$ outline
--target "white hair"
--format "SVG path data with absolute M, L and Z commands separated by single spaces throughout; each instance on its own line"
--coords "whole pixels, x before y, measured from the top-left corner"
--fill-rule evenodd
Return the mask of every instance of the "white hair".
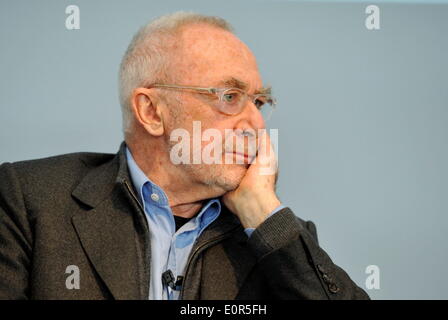
M 176 12 L 157 18 L 144 26 L 135 34 L 122 59 L 119 72 L 119 97 L 122 110 L 123 132 L 125 136 L 131 132 L 132 124 L 134 120 L 130 100 L 132 93 L 135 88 L 148 86 L 154 83 L 168 81 L 174 77 L 169 71 L 170 55 L 180 28 L 189 24 L 204 23 L 230 32 L 234 32 L 232 26 L 222 18 L 212 16 L 208 16 L 189 12 Z

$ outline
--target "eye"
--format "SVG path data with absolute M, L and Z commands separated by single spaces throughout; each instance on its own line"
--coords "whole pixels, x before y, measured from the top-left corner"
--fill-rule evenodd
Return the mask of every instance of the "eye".
M 260 97 L 254 100 L 254 102 L 255 106 L 260 110 L 266 103 L 267 102 L 265 98 L 261 97 Z
M 239 93 L 235 91 L 230 91 L 232 92 L 226 92 L 223 96 L 223 101 L 230 104 L 234 103 L 239 100 L 238 99 L 240 94 Z

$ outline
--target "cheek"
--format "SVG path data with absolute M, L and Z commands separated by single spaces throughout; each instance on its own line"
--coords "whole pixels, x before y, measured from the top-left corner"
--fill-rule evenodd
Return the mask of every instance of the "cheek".
M 201 121 L 202 146 L 203 148 L 208 146 L 209 150 L 213 145 L 213 148 L 219 149 L 221 150 L 225 148 L 226 138 L 226 127 L 222 124 L 226 123 L 223 121 Z

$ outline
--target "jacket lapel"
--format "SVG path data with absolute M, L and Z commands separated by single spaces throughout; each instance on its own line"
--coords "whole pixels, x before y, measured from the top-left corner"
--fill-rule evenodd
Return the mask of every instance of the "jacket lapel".
M 145 281 L 149 283 L 141 261 L 144 250 L 139 239 L 142 234 L 137 232 L 142 228 L 136 228 L 135 223 L 142 222 L 138 218 L 139 213 L 137 204 L 133 203 L 128 191 L 123 186 L 123 181 L 129 181 L 124 151 L 126 146 L 123 142 L 118 154 L 111 160 L 90 170 L 71 195 L 90 207 L 89 209 L 78 212 L 72 217 L 72 222 L 85 252 L 94 268 L 115 299 L 147 299 L 148 290 L 142 290 L 141 283 Z

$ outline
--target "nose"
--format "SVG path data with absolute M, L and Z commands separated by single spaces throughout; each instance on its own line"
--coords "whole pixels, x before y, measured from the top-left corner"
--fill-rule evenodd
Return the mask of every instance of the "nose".
M 247 103 L 241 115 L 242 116 L 244 121 L 247 121 L 249 127 L 255 130 L 262 129 L 266 128 L 265 127 L 265 121 L 260 111 L 250 99 L 247 99 Z

